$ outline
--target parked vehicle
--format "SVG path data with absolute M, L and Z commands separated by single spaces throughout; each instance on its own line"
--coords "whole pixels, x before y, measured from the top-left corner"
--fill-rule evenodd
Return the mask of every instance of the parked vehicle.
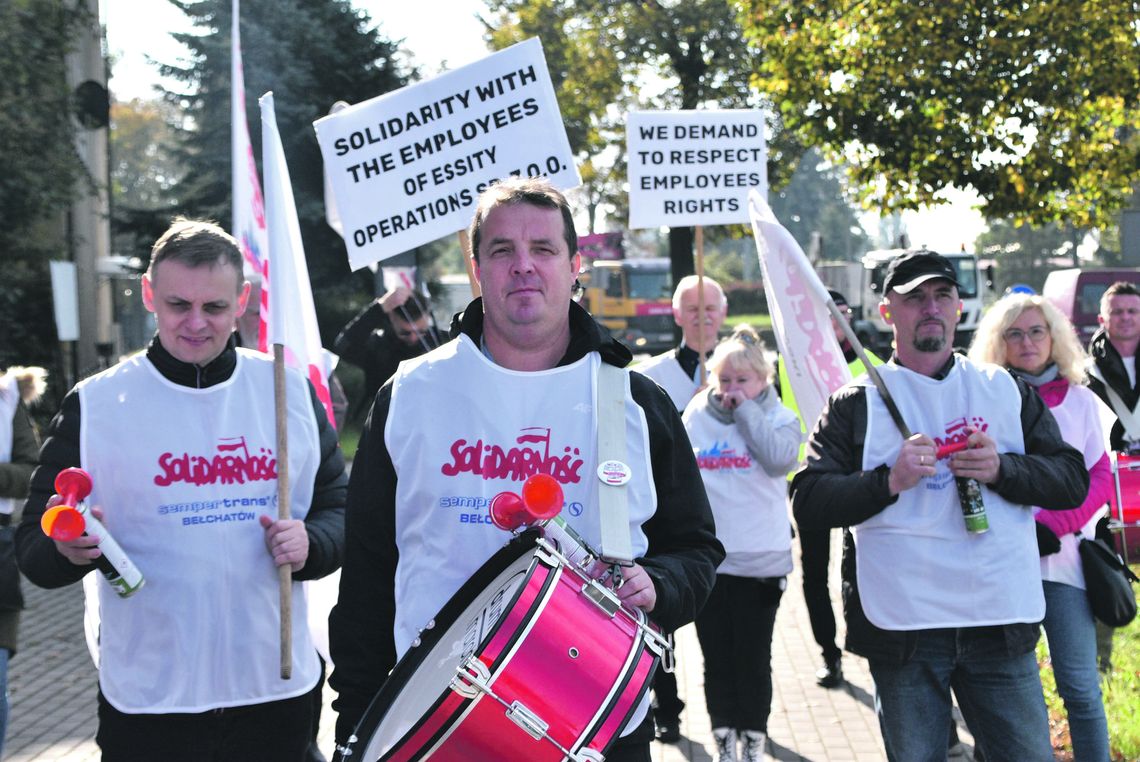
M 1099 326 L 1098 317 L 1102 295 L 1112 283 L 1122 280 L 1140 284 L 1140 268 L 1067 268 L 1049 273 L 1043 286 L 1042 295 L 1047 298 L 1070 319 L 1077 331 L 1082 344 L 1086 346 Z
M 674 322 L 672 312 L 672 285 L 670 263 L 667 258 L 637 258 L 617 260 L 597 260 L 584 267 L 579 279 L 585 289 L 580 303 L 587 310 L 635 353 L 655 353 L 663 351 L 674 345 Z

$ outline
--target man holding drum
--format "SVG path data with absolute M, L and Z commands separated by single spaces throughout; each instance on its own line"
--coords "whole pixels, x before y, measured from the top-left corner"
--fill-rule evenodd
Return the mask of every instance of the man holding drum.
M 1032 505 L 1061 510 L 1080 504 L 1088 490 L 1088 478 L 1081 455 L 1062 441 L 1057 424 L 1037 394 L 996 366 L 979 365 L 952 353 L 951 343 L 961 310 L 954 268 L 945 258 L 924 250 L 897 257 L 888 268 L 880 312 L 894 330 L 895 355 L 878 370 L 890 396 L 885 396 L 862 375 L 833 394 L 809 441 L 805 464 L 792 480 L 791 491 L 796 521 L 805 528 L 853 527 L 845 542 L 843 571 L 848 650 L 868 658 L 876 687 L 880 724 L 889 760 L 945 760 L 951 716 L 950 686 L 986 759 L 1052 760 L 1048 721 L 1033 650 L 1044 611 Z M 967 531 L 955 477 L 973 478 L 979 482 L 989 529 L 980 533 Z M 893 421 L 892 400 L 905 426 Z M 900 431 L 907 427 L 919 432 L 905 439 Z
M 567 200 L 544 179 L 511 178 L 492 186 L 481 196 L 471 228 L 472 255 L 483 296 L 471 303 L 453 326 L 453 340 L 422 357 L 408 362 L 381 388 L 360 442 L 351 477 L 346 525 L 347 544 L 339 601 L 330 618 L 330 646 L 335 668 L 329 682 L 338 692 L 337 744 L 341 750 L 390 670 L 455 591 L 510 539 L 489 522 L 487 505 L 498 492 L 516 491 L 531 473 L 548 473 L 560 482 L 566 498 L 562 517 L 589 542 L 598 543 L 599 527 L 595 389 L 600 363 L 624 368 L 632 355 L 570 298 L 581 263 Z M 717 565 L 723 557 L 689 441 L 673 404 L 657 385 L 638 373 L 621 373 L 625 408 L 628 514 L 634 565 L 626 568 L 616 594 L 625 604 L 645 610 L 666 632 L 693 620 L 711 589 Z M 648 760 L 653 728 L 644 700 L 606 760 Z

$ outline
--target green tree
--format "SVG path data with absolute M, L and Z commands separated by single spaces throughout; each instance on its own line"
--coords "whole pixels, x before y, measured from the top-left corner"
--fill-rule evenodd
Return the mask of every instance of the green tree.
M 3 286 L 0 290 L 0 325 L 4 334 L 0 346 L 0 368 L 15 363 L 53 366 L 55 337 L 48 257 L 59 257 L 66 246 L 63 219 L 79 185 L 87 176 L 75 150 L 75 130 L 71 94 L 66 81 L 65 57 L 85 15 L 70 4 L 49 0 L 8 0 L 0 4 L 0 221 L 0 259 L 3 263 Z
M 541 36 L 552 68 L 560 70 L 556 78 L 560 107 L 577 110 L 577 99 L 587 99 L 590 124 L 616 124 L 621 130 L 598 135 L 607 144 L 624 153 L 624 112 L 635 103 L 662 109 L 694 109 L 699 107 L 752 108 L 762 105 L 759 95 L 749 87 L 749 77 L 758 65 L 729 0 L 696 0 L 668 3 L 657 0 L 486 0 L 494 15 L 488 40 L 497 48 L 528 36 Z M 669 231 L 669 252 L 674 279 L 693 273 L 693 228 L 674 228 Z M 782 139 L 778 123 L 771 125 L 777 137 L 769 145 L 769 175 L 777 184 L 788 176 L 787 153 L 799 153 Z M 575 57 L 551 57 L 552 46 L 561 49 L 563 38 L 583 51 Z M 572 146 L 597 163 L 599 144 L 587 142 Z M 661 84 L 652 100 L 639 92 L 639 84 L 648 80 Z M 596 68 L 571 65 L 580 58 L 605 64 Z M 594 176 L 606 177 L 606 173 L 594 172 Z M 557 46 L 547 43 L 557 38 Z
M 111 107 L 110 168 L 112 207 L 112 252 L 117 255 L 135 257 L 145 262 L 151 245 L 181 209 L 174 189 L 187 170 L 180 157 L 173 153 L 178 138 L 172 125 L 179 123 L 181 115 L 178 109 L 166 101 L 136 99 L 126 103 L 113 103 Z
M 1140 115 L 1140 6 L 1133 0 L 1010 2 L 986 0 L 738 0 L 748 35 L 763 51 L 763 61 L 754 71 L 753 83 L 777 101 L 786 124 L 804 141 L 847 166 L 864 200 L 886 212 L 937 203 L 936 193 L 949 186 L 972 187 L 982 196 L 986 217 L 1012 217 L 1041 224 L 1060 219 L 1086 228 L 1106 219 L 1125 201 L 1140 173 L 1140 144 L 1133 129 Z
M 1040 292 L 1049 271 L 1056 267 L 1057 260 L 1070 257 L 1074 260 L 1072 266 L 1078 266 L 1076 259 L 1076 247 L 1083 235 L 1073 227 L 1059 223 L 1051 223 L 1040 226 L 1021 224 L 1009 219 L 988 220 L 988 230 L 980 235 L 975 244 L 979 257 L 994 259 L 996 267 L 995 288 L 999 293 L 1005 288 L 1017 283 L 1025 283 Z
M 372 294 L 372 274 L 366 269 L 351 278 L 343 241 L 325 223 L 322 162 L 312 122 L 325 115 L 336 101 L 360 102 L 405 85 L 415 74 L 400 65 L 396 45 L 384 37 L 365 13 L 353 9 L 347 0 L 244 0 L 241 9 L 241 39 L 248 119 L 254 150 L 260 164 L 260 113 L 256 98 L 271 89 L 274 93 L 277 121 L 289 167 L 322 337 L 329 346 L 337 331 Z M 173 187 L 183 214 L 215 218 L 227 226 L 231 218 L 230 131 L 231 0 L 170 1 L 186 13 L 201 32 L 173 35 L 190 50 L 187 66 L 164 65 L 161 72 L 183 83 L 182 91 L 167 91 L 163 97 L 183 110 L 187 128 L 178 127 L 181 139 L 176 155 L 189 170 Z

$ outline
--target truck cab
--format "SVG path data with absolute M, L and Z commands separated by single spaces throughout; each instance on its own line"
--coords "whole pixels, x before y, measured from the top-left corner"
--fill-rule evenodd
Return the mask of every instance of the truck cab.
M 670 263 L 667 258 L 639 258 L 615 260 L 597 260 L 584 267 L 580 278 L 584 291 L 580 303 L 619 340 L 636 353 L 657 353 L 670 348 L 674 342 L 674 323 L 672 311 L 672 285 Z

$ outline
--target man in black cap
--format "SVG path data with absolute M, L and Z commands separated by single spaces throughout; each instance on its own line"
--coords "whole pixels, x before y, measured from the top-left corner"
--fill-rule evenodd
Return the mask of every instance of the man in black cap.
M 809 441 L 806 460 L 790 486 L 796 521 L 805 528 L 852 527 L 844 543 L 843 577 L 848 650 L 867 658 L 875 682 L 880 726 L 889 760 L 945 759 L 951 718 L 951 687 L 986 759 L 1053 760 L 1048 723 L 1034 651 L 1044 607 L 1031 505 L 1063 510 L 1079 504 L 1087 493 L 1088 479 L 1081 454 L 1064 443 L 1056 423 L 1039 396 L 998 366 L 979 365 L 952 353 L 951 344 L 961 309 L 955 271 L 945 257 L 923 250 L 900 256 L 888 267 L 880 313 L 894 331 L 895 353 L 878 371 L 903 420 L 916 433 L 905 438 L 893 421 L 883 394 L 866 379 L 858 379 L 833 394 Z M 968 532 L 960 506 L 957 478 L 978 481 L 989 529 Z

